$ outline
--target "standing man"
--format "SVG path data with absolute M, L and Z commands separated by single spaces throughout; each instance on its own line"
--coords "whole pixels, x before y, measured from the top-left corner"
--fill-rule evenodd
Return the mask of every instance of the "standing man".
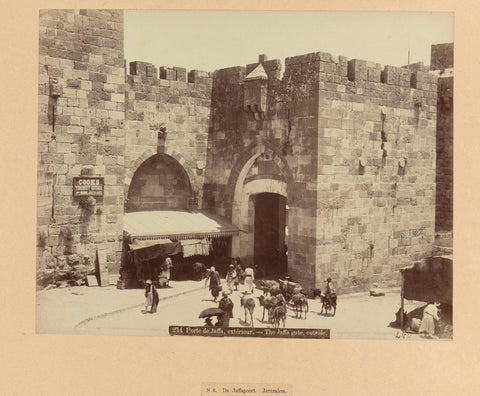
M 159 302 L 159 298 L 158 293 L 156 289 L 151 280 L 147 280 L 146 282 L 145 289 L 145 296 L 146 300 L 145 305 L 145 309 L 144 313 L 155 313 Z
M 232 301 L 228 296 L 228 292 L 223 290 L 222 294 L 222 298 L 219 303 L 219 308 L 223 310 L 224 311 L 222 327 L 229 327 L 229 322 L 232 317 L 233 319 L 233 306 L 234 306 Z
M 234 283 L 236 278 L 237 278 L 237 274 L 233 264 L 230 264 L 229 269 L 226 276 L 226 280 L 228 289 L 231 291 L 233 290 Z
M 244 272 L 245 284 L 245 288 L 248 293 L 253 294 L 254 288 L 254 282 L 253 284 L 254 276 L 254 270 L 248 265 Z
M 173 263 L 170 257 L 166 257 L 164 261 L 162 262 L 161 267 L 161 271 L 159 275 L 159 279 L 161 286 L 168 286 L 171 273 L 171 268 L 173 267 Z
M 240 263 L 240 259 L 238 256 L 235 260 L 234 268 L 236 273 L 236 278 L 235 276 L 234 283 L 235 288 L 236 292 L 238 290 L 238 286 L 240 282 L 240 278 L 242 273 L 242 269 Z
M 221 289 L 220 278 L 219 273 L 214 269 L 216 268 L 212 266 L 206 279 L 205 286 L 206 288 L 208 281 L 209 283 L 209 289 L 211 293 L 214 298 L 214 302 L 216 302 L 217 298 L 218 298 L 220 289 Z

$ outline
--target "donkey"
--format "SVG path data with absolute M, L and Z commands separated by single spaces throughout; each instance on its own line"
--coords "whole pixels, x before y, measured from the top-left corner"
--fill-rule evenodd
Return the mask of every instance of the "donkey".
M 261 295 L 257 298 L 259 298 L 260 305 L 261 307 L 262 305 L 263 309 L 262 321 L 264 321 L 265 311 L 269 312 L 268 313 L 268 320 L 270 323 L 271 319 L 271 310 L 277 306 L 278 305 L 278 301 L 277 297 L 272 296 L 270 297 L 266 297 L 262 295 Z
M 325 309 L 325 314 L 328 314 L 331 310 L 333 307 L 333 312 L 332 316 L 335 316 L 336 311 L 337 299 L 337 295 L 333 292 L 334 293 L 326 294 L 320 294 L 320 298 L 322 303 L 322 306 L 320 314 L 322 314 Z
M 274 308 L 273 307 L 272 314 L 274 328 L 279 328 L 280 326 L 280 321 L 284 322 L 283 323 L 283 327 L 285 328 L 286 314 L 286 309 L 281 305 Z
M 247 311 L 249 312 L 250 320 L 250 326 L 253 327 L 253 313 L 255 306 L 255 302 L 254 298 L 247 295 L 243 295 L 240 299 L 241 305 L 244 309 L 245 317 L 245 323 L 249 323 L 247 321 Z
M 296 315 L 297 317 L 299 312 L 300 314 L 300 319 L 302 316 L 302 312 L 306 313 L 305 314 L 305 318 L 303 319 L 306 319 L 308 310 L 309 310 L 307 298 L 302 294 L 301 293 L 297 293 L 293 295 L 291 300 L 294 305 Z

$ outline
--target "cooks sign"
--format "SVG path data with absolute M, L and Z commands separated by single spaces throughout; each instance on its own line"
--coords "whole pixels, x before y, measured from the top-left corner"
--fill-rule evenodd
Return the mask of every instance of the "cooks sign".
M 103 197 L 104 193 L 104 177 L 73 177 L 73 197 L 89 196 L 98 197 Z

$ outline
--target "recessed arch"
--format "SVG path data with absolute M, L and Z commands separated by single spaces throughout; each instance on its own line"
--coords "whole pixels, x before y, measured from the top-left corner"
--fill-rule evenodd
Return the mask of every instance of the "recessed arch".
M 126 168 L 124 189 L 125 197 L 127 197 L 131 182 L 134 174 L 142 164 L 151 157 L 158 155 L 167 155 L 172 158 L 176 160 L 186 173 L 189 181 L 190 188 L 195 187 L 196 179 L 194 173 L 184 157 L 182 155 L 171 148 L 165 148 L 165 153 L 159 154 L 151 148 L 144 151 L 133 163 L 127 170 Z
M 192 186 L 190 178 L 186 170 L 179 161 L 171 156 L 163 153 L 149 156 L 148 150 L 145 154 L 137 159 L 136 164 L 142 160 L 144 156 L 148 156 L 137 167 L 130 180 L 126 194 L 127 199 L 126 206 L 126 211 L 158 210 L 169 209 L 188 209 L 188 202 L 192 195 Z

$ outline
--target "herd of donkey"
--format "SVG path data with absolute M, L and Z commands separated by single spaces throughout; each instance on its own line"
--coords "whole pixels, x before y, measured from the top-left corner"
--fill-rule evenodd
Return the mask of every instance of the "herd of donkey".
M 307 313 L 309 309 L 307 296 L 313 298 L 319 297 L 322 304 L 321 314 L 325 313 L 327 315 L 333 310 L 333 317 L 336 311 L 337 297 L 335 293 L 322 293 L 320 289 L 315 288 L 311 289 L 304 289 L 300 284 L 286 280 L 259 280 L 257 286 L 264 292 L 258 298 L 263 310 L 262 321 L 264 321 L 266 311 L 268 322 L 273 324 L 274 328 L 279 328 L 281 323 L 285 326 L 287 309 L 291 309 L 295 311 L 295 316 L 306 319 Z M 241 298 L 241 305 L 244 309 L 246 323 L 253 327 L 253 313 L 255 306 L 255 300 L 253 296 L 249 294 L 243 294 Z M 249 321 L 246 320 L 249 315 Z

